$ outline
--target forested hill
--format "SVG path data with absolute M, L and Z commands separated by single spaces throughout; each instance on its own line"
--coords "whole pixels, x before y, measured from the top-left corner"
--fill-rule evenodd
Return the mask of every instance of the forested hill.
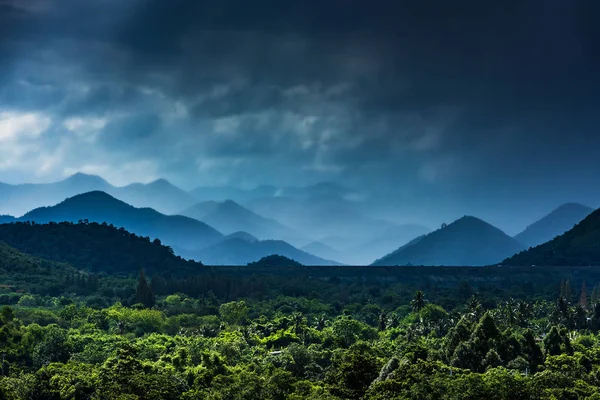
M 515 236 L 516 240 L 521 243 L 527 248 L 534 247 L 547 242 L 571 229 L 576 224 L 580 222 L 591 213 L 595 210 L 591 208 L 577 203 L 567 203 L 559 207 L 544 217 L 529 226 L 522 232 Z
M 8 215 L 0 215 L 0 224 L 3 223 L 8 223 L 16 221 L 16 218 L 12 216 Z
M 530 265 L 549 266 L 600 266 L 600 210 L 596 210 L 574 227 L 562 235 L 546 243 L 518 254 L 505 260 L 502 265 L 517 266 L 526 266 Z
M 167 216 L 149 208 L 136 208 L 113 197 L 101 191 L 94 191 L 72 197 L 54 206 L 38 208 L 24 215 L 18 221 L 34 221 L 38 223 L 59 222 L 67 221 L 74 223 L 85 219 L 100 223 L 106 222 L 126 229 L 138 235 L 154 238 L 160 238 L 163 242 L 180 250 L 196 249 L 213 244 L 223 239 L 223 235 L 207 224 L 184 216 Z
M 8 290 L 9 291 L 25 290 L 32 293 L 40 293 L 57 295 L 65 289 L 64 284 L 66 276 L 70 276 L 77 273 L 76 269 L 67 264 L 55 262 L 32 256 L 24 253 L 8 245 L 0 240 L 0 276 L 2 276 L 0 284 L 0 292 Z
M 493 263 L 517 252 L 523 248 L 518 242 L 497 228 L 477 218 L 466 216 L 449 225 L 427 235 L 409 246 L 405 246 L 375 262 L 375 266 L 414 265 L 433 265 L 464 266 L 487 265 Z
M 262 258 L 259 260 L 254 262 L 248 263 L 248 267 L 273 267 L 277 268 L 284 267 L 302 267 L 302 264 L 292 259 L 283 256 L 277 255 L 271 255 Z
M 185 260 L 174 255 L 171 248 L 163 245 L 157 240 L 152 241 L 148 238 L 140 237 L 129 232 L 124 229 L 105 224 L 91 223 L 73 223 L 67 222 L 43 224 L 18 222 L 0 225 L 0 240 L 22 252 L 54 261 L 66 262 L 78 268 L 96 272 L 136 274 L 141 267 L 149 273 L 181 273 L 199 268 L 203 264 Z

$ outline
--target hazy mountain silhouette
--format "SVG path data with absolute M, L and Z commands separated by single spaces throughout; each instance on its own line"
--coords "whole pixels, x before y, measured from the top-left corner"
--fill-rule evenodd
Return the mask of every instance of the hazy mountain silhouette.
M 536 246 L 549 241 L 571 229 L 574 225 L 578 223 L 594 211 L 592 208 L 576 203 L 568 203 L 562 205 L 541 219 L 530 225 L 522 232 L 515 236 L 515 239 L 521 243 L 527 248 Z
M 149 207 L 166 214 L 173 214 L 182 209 L 189 207 L 197 201 L 191 194 L 163 179 L 159 179 L 147 184 L 135 183 L 122 187 L 115 187 L 110 189 L 109 193 L 114 196 L 130 204 L 145 207 Z
M 361 265 L 366 265 L 370 264 L 382 254 L 387 254 L 410 242 L 417 237 L 421 237 L 431 232 L 428 228 L 415 224 L 407 224 L 405 225 L 392 226 L 382 230 L 381 232 L 376 232 L 374 236 L 363 242 L 357 244 L 353 246 L 354 250 L 353 255 L 355 262 Z
M 110 189 L 111 185 L 100 177 L 78 173 L 58 182 L 43 184 L 24 184 L 14 185 L 4 184 L 0 185 L 0 213 L 7 213 L 18 216 L 35 208 L 57 203 L 68 197 L 95 190 L 100 190 L 104 191 Z
M 252 243 L 260 241 L 259 239 L 252 235 L 246 232 L 242 231 L 238 231 L 233 233 L 226 236 L 225 236 L 224 240 L 235 239 L 239 239 L 247 241 Z
M 38 223 L 59 222 L 64 221 L 75 222 L 86 219 L 90 221 L 100 222 L 106 222 L 125 229 L 138 235 L 158 238 L 164 243 L 177 248 L 180 252 L 198 249 L 215 243 L 224 238 L 222 234 L 210 226 L 204 223 L 185 216 L 167 216 L 149 208 L 136 208 L 103 192 L 95 191 L 73 196 L 54 206 L 48 207 L 42 207 L 29 212 L 18 220 L 23 221 L 34 221 Z
M 195 188 L 189 192 L 196 200 L 196 202 L 214 201 L 219 202 L 229 200 L 233 200 L 237 202 L 246 202 L 258 198 L 275 196 L 278 190 L 277 187 L 264 185 L 248 190 L 227 186 L 204 186 Z
M 400 253 L 404 251 L 405 249 L 418 243 L 424 238 L 428 235 L 422 235 L 415 238 L 402 246 L 391 253 L 385 256 L 380 259 L 375 260 L 375 262 L 371 265 L 382 265 L 379 263 L 383 261 L 387 258 L 388 259 L 394 257 L 395 255 Z
M 431 233 L 411 244 L 403 247 L 392 253 L 376 261 L 373 265 L 383 266 L 404 265 L 433 265 L 464 266 L 489 265 L 521 250 L 524 247 L 515 240 L 497 228 L 475 217 L 466 216 L 449 225 Z
M 252 242 L 239 238 L 233 238 L 216 244 L 200 250 L 194 258 L 201 260 L 204 264 L 213 265 L 244 265 L 270 255 L 277 254 L 297 261 L 304 265 L 338 265 L 338 263 L 333 261 L 323 259 L 298 249 L 286 242 L 278 240 L 267 240 L 256 242 Z
M 61 181 L 43 184 L 22 184 L 18 185 L 0 184 L 0 214 L 7 213 L 14 215 L 21 215 L 33 209 L 51 204 L 55 204 L 65 199 L 76 195 L 93 191 L 103 191 L 121 200 L 139 207 L 149 207 L 168 214 L 174 213 L 195 203 L 195 199 L 192 195 L 162 179 L 146 184 L 137 183 L 122 187 L 117 187 L 112 185 L 99 176 L 77 173 Z
M 432 232 L 428 228 L 415 224 L 395 225 L 384 221 L 381 225 L 381 230 L 373 229 L 369 231 L 364 230 L 356 230 L 359 235 L 348 234 L 348 232 L 341 231 L 336 235 L 323 237 L 317 241 L 326 246 L 336 249 L 341 255 L 334 259 L 350 265 L 369 265 L 375 260 L 383 254 L 388 254 L 418 236 Z M 316 251 L 312 253 L 323 256 Z
M 330 182 L 321 182 L 316 184 L 307 186 L 289 186 L 280 188 L 276 193 L 277 196 L 282 197 L 289 197 L 299 199 L 312 199 L 321 197 L 323 198 L 330 197 L 347 198 L 355 194 L 352 190 L 336 183 Z
M 392 229 L 398 228 L 399 225 L 383 220 L 372 218 L 362 211 L 364 205 L 358 202 L 348 200 L 336 195 L 328 195 L 299 199 L 288 197 L 276 197 L 256 199 L 246 204 L 249 209 L 259 214 L 273 218 L 287 226 L 292 227 L 309 237 L 317 238 L 338 237 L 346 244 L 345 249 L 320 239 L 319 241 L 345 252 L 346 248 L 351 249 Z M 403 243 L 401 239 L 396 243 L 396 247 Z M 415 232 L 410 238 L 420 234 Z
M 329 246 L 322 242 L 318 241 L 314 241 L 300 248 L 304 251 L 315 255 L 322 258 L 332 260 L 344 261 L 344 256 L 341 252 L 334 248 Z
M 596 210 L 589 215 L 579 223 L 575 225 L 572 229 L 548 242 L 515 255 L 503 261 L 502 265 L 519 266 L 528 266 L 532 265 L 545 266 L 600 266 L 600 210 Z
M 306 241 L 304 236 L 290 228 L 283 225 L 275 220 L 263 217 L 243 207 L 237 203 L 231 200 L 221 202 L 212 201 L 199 203 L 181 212 L 180 214 L 202 221 L 214 227 L 223 233 L 228 234 L 240 231 L 247 232 L 256 237 L 263 240 L 270 239 L 279 239 L 297 243 Z
M 250 189 L 244 189 L 227 186 L 202 186 L 196 188 L 188 192 L 200 201 L 219 201 L 232 200 L 240 203 L 244 203 L 263 198 L 282 197 L 288 197 L 300 200 L 318 196 L 329 196 L 352 197 L 353 191 L 338 184 L 329 182 L 323 182 L 312 185 L 306 186 L 294 186 L 278 187 L 270 185 L 263 185 Z
M 283 256 L 277 255 L 270 255 L 265 257 L 264 257 L 257 261 L 252 262 L 247 265 L 250 267 L 300 267 L 304 265 L 296 261 Z

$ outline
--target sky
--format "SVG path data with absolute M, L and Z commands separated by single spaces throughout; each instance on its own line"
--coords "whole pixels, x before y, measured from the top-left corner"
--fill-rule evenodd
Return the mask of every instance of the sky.
M 77 171 L 100 175 L 116 185 L 165 178 L 187 189 L 202 185 L 306 185 L 324 181 L 336 182 L 366 191 L 382 213 L 400 210 L 398 218 L 439 213 L 436 223 L 454 215 L 475 214 L 510 229 L 569 200 L 600 207 L 600 73 L 599 2 L 592 0 L 447 1 L 357 0 L 167 0 L 0 0 L 0 181 L 11 183 L 57 181 Z

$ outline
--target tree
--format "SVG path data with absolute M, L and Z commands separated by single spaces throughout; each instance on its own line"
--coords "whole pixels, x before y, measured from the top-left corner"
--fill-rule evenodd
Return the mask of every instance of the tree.
M 503 361 L 499 355 L 494 349 L 490 349 L 482 362 L 483 367 L 487 369 L 491 368 L 495 368 L 503 365 Z
M 592 292 L 591 297 L 591 304 L 593 304 L 597 303 L 600 299 L 600 287 L 599 285 L 595 285 Z
M 140 273 L 138 281 L 138 284 L 135 296 L 136 303 L 142 304 L 146 307 L 150 308 L 154 306 L 155 302 L 155 298 L 154 294 L 152 290 L 149 286 L 145 277 L 144 273 L 142 269 L 140 269 Z
M 335 361 L 332 369 L 325 379 L 329 386 L 330 390 L 333 394 L 342 398 L 351 399 L 359 399 L 363 397 L 370 384 L 378 377 L 381 367 L 380 363 L 373 354 L 373 350 L 363 343 L 359 343 L 352 346 L 340 359 Z
M 589 309 L 588 308 L 587 294 L 585 282 L 583 282 L 582 285 L 581 293 L 579 301 L 579 305 L 585 310 Z
M 235 301 L 223 304 L 222 304 L 219 309 L 220 314 L 226 322 L 232 325 L 240 325 L 245 323 L 247 319 L 249 310 L 245 302 L 243 301 Z
M 600 328 L 600 303 L 598 302 L 593 304 L 591 311 L 591 326 L 590 326 L 592 330 L 597 332 Z
M 383 331 L 386 329 L 387 325 L 387 315 L 384 313 L 386 312 L 381 312 L 379 316 L 378 323 L 378 329 L 379 331 Z
M 564 297 L 567 302 L 567 304 L 571 304 L 572 300 L 572 289 L 570 283 L 571 282 L 567 279 L 565 283 L 564 292 Z
M 543 341 L 546 355 L 551 356 L 557 355 L 561 354 L 561 347 L 562 339 L 556 326 L 553 326 L 550 331 L 546 336 Z
M 418 313 L 420 318 L 420 316 L 421 310 L 425 307 L 425 303 L 423 291 L 419 290 L 415 293 L 415 295 L 411 303 L 411 307 L 413 311 L 414 312 Z

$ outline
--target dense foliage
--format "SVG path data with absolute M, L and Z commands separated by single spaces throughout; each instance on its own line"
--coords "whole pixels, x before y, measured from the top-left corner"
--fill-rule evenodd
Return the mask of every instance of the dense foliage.
M 141 303 L 126 307 L 119 303 L 104 308 L 86 305 L 86 297 L 45 297 L 22 294 L 18 304 L 0 310 L 0 344 L 2 360 L 0 371 L 0 399 L 391 399 L 596 399 L 600 390 L 600 304 L 597 289 L 589 297 L 584 290 L 577 301 L 571 301 L 565 297 L 577 298 L 569 282 L 564 281 L 557 302 L 505 300 L 488 309 L 475 295 L 451 311 L 427 300 L 425 292 L 417 291 L 410 302 L 392 310 L 377 303 L 335 305 L 309 298 L 280 296 L 267 300 L 248 298 L 222 303 L 210 292 L 194 298 L 178 293 L 159 297 L 151 309 Z M 136 296 L 148 289 L 143 274 L 139 279 Z
M 0 237 L 19 249 L 0 243 L 0 310 L 0 399 L 501 399 L 600 399 L 600 269 L 592 267 L 564 268 L 527 268 L 309 267 L 294 265 L 278 256 L 244 267 L 208 267 L 175 257 L 168 247 L 111 226 L 85 222 L 41 225 L 22 223 L 0 226 Z
M 25 254 L 11 247 L 0 241 L 0 278 L 0 291 L 29 292 L 56 295 L 64 292 L 67 288 L 65 284 L 66 277 L 78 276 L 82 281 L 91 276 L 88 274 L 81 274 L 74 268 L 69 265 L 50 261 Z

